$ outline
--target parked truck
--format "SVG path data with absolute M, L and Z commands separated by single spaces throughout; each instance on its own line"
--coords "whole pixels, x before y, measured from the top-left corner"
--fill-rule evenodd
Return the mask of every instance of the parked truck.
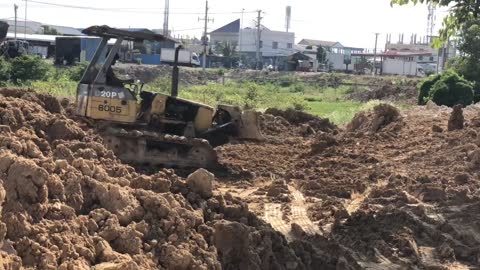
M 179 52 L 178 64 L 181 66 L 185 66 L 196 67 L 200 66 L 200 63 L 199 58 L 197 54 L 188 50 L 181 49 Z M 160 59 L 162 64 L 166 64 L 173 65 L 175 58 L 175 49 L 163 48 L 161 51 Z

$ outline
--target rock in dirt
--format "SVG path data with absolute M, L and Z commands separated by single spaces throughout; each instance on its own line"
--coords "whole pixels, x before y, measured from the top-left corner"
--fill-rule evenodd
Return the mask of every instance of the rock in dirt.
M 188 176 L 187 180 L 187 184 L 189 188 L 191 188 L 194 192 L 199 194 L 203 197 L 208 199 L 208 198 L 212 197 L 213 193 L 213 184 L 215 177 L 213 174 L 208 171 L 204 169 L 198 169 L 198 170 Z
M 460 130 L 464 128 L 464 123 L 465 121 L 463 113 L 463 105 L 459 104 L 458 104 L 454 106 L 450 118 L 448 122 L 448 130 L 451 131 Z

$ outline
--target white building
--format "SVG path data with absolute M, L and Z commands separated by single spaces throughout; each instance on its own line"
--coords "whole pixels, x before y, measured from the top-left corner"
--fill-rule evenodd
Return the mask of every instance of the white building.
M 215 46 L 221 43 L 226 42 L 235 45 L 238 52 L 246 59 L 256 59 L 257 43 L 260 47 L 260 53 L 264 62 L 274 61 L 275 63 L 276 58 L 286 57 L 294 53 L 295 34 L 290 32 L 274 31 L 262 26 L 260 38 L 259 42 L 257 29 L 250 28 L 240 29 L 240 20 L 236 20 L 210 33 L 210 41 L 213 51 L 215 51 Z
M 365 50 L 361 48 L 350 47 L 342 45 L 340 42 L 326 41 L 307 39 L 302 39 L 296 47 L 296 50 L 303 53 L 307 55 L 312 59 L 316 59 L 317 48 L 321 47 L 326 50 L 326 57 L 328 61 L 330 67 L 334 70 L 343 71 L 347 70 L 352 72 L 354 69 L 353 60 L 351 55 L 354 54 L 361 53 Z

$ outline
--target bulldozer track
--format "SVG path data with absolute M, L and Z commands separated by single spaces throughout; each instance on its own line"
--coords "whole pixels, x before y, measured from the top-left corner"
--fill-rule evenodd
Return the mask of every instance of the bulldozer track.
M 264 206 L 265 207 L 264 220 L 270 224 L 276 230 L 284 235 L 289 241 L 293 240 L 293 236 L 291 234 L 291 226 L 283 220 L 282 216 L 283 216 L 282 208 L 282 204 L 270 203 L 269 203 Z
M 292 186 L 289 186 L 289 191 L 291 192 L 293 199 L 290 204 L 291 210 L 290 222 L 284 221 L 282 217 L 283 215 L 282 209 L 282 205 L 277 203 L 269 203 L 265 204 L 264 209 L 264 220 L 270 224 L 271 224 L 273 228 L 281 233 L 285 236 L 288 241 L 292 241 L 295 237 L 292 232 L 292 224 L 295 224 L 301 227 L 305 234 L 310 235 L 321 234 L 319 227 L 312 222 L 308 216 L 307 211 L 307 206 L 305 200 L 305 198 L 301 192 Z
M 171 143 L 187 145 L 198 146 L 205 146 L 210 145 L 207 140 L 195 138 L 189 138 L 182 136 L 172 135 L 161 133 L 155 132 L 134 130 L 128 131 L 124 129 L 112 128 L 102 133 L 105 135 L 121 137 L 126 138 L 134 138 L 138 139 L 145 138 L 145 139 L 161 141 Z
M 208 141 L 200 138 L 192 138 L 149 131 L 141 131 L 137 129 L 127 130 L 120 127 L 109 127 L 101 133 L 108 148 L 114 151 L 121 160 L 129 163 L 154 166 L 158 165 L 180 167 L 197 167 L 210 168 L 218 166 L 218 159 L 215 151 Z
M 292 186 L 288 186 L 293 198 L 291 210 L 292 214 L 291 220 L 302 228 L 304 232 L 310 235 L 319 234 L 321 233 L 319 227 L 312 222 L 307 213 L 307 206 L 305 200 L 305 198 L 301 192 Z

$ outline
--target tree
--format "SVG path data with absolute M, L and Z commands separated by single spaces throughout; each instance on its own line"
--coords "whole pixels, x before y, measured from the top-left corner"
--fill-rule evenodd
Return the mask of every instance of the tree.
M 465 24 L 460 33 L 459 46 L 458 45 L 459 50 L 466 54 L 468 56 L 474 61 L 480 61 L 480 20 Z
M 403 5 L 411 3 L 416 4 L 420 3 L 424 4 L 431 4 L 441 6 L 450 6 L 450 12 L 448 16 L 446 16 L 443 22 L 443 27 L 440 31 L 440 37 L 439 41 L 443 42 L 447 41 L 450 37 L 456 35 L 461 29 L 463 25 L 470 22 L 478 20 L 480 17 L 480 0 L 391 0 L 391 4 L 394 5 L 394 4 Z
M 48 35 L 60 35 L 60 33 L 54 28 L 47 25 L 44 25 L 42 26 L 43 30 L 43 34 Z
M 232 63 L 234 59 L 237 55 L 236 48 L 236 44 L 235 44 L 228 42 L 221 42 L 216 45 L 215 48 L 216 53 L 223 55 L 227 63 L 227 66 L 230 67 L 232 66 Z
M 318 46 L 317 49 L 316 57 L 319 63 L 322 64 L 326 63 L 327 59 L 327 53 L 325 49 L 321 46 Z

